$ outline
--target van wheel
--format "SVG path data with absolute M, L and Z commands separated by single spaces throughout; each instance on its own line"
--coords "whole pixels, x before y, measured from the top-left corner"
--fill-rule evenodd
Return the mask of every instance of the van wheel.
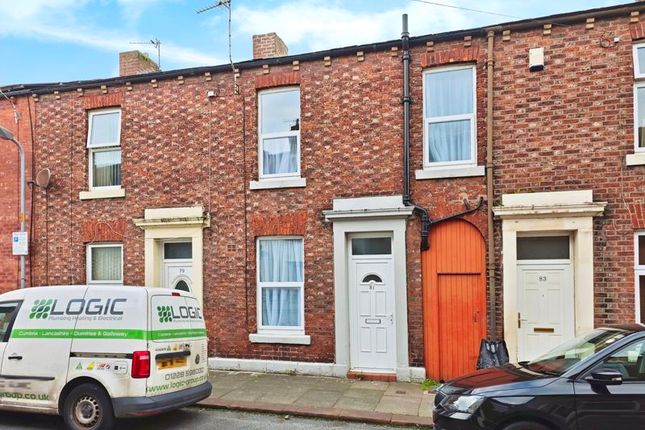
M 89 383 L 85 383 L 78 386 L 71 391 L 65 399 L 63 407 L 63 418 L 68 428 L 72 430 L 109 430 L 113 428 L 114 422 L 114 417 L 112 405 L 109 397 L 102 388 L 94 384 Z

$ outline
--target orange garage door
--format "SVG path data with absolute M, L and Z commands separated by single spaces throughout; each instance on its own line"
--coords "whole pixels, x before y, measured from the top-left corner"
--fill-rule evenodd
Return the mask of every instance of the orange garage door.
M 485 242 L 479 230 L 471 224 L 462 220 L 452 220 L 435 225 L 431 229 L 429 238 L 430 248 L 422 253 L 422 263 L 424 314 L 425 365 L 427 377 L 437 380 L 447 380 L 475 370 L 479 349 L 480 340 L 486 335 L 486 313 Z

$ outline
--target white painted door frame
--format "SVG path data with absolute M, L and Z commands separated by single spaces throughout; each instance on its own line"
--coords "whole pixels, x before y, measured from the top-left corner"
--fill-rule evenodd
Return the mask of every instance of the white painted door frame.
M 210 227 L 210 214 L 204 214 L 204 209 L 200 206 L 193 207 L 144 209 L 144 219 L 133 219 L 134 224 L 144 230 L 145 240 L 145 285 L 149 287 L 162 287 L 161 250 L 160 242 L 180 238 L 190 238 L 192 245 L 192 292 L 203 307 L 203 229 Z
M 356 233 L 377 232 L 389 232 L 392 236 L 392 250 L 394 270 L 396 334 L 396 375 L 398 380 L 406 380 L 423 378 L 426 371 L 422 368 L 409 368 L 407 289 L 406 242 L 406 228 L 407 220 L 412 214 L 413 209 L 402 204 L 402 196 L 389 196 L 334 199 L 333 210 L 323 211 L 326 221 L 333 222 L 335 309 L 335 358 L 334 375 L 344 376 L 350 368 L 350 331 L 348 259 L 348 236 Z
M 350 366 L 351 370 L 394 373 L 396 369 L 396 332 L 395 309 L 394 266 L 392 254 L 382 255 L 353 255 L 351 251 L 351 243 L 353 239 L 364 238 L 387 238 L 391 241 L 393 235 L 380 233 L 351 234 L 347 239 L 348 252 L 348 272 L 350 327 Z M 360 278 L 370 273 L 378 275 L 385 282 L 368 284 L 362 283 Z M 378 293 L 382 293 L 383 302 L 379 307 Z M 361 298 L 362 293 L 367 293 L 367 297 Z M 366 272 L 361 267 L 369 267 Z M 370 291 L 363 291 L 367 287 Z M 366 304 L 365 299 L 370 302 Z
M 517 237 L 528 233 L 549 232 L 568 232 L 572 237 L 572 253 L 575 320 L 575 335 L 593 329 L 594 323 L 593 217 L 603 215 L 606 202 L 594 202 L 592 190 L 573 191 L 503 194 L 501 205 L 493 208 L 496 217 L 502 219 L 503 302 L 504 328 L 504 338 L 508 346 L 510 362 L 517 361 L 517 344 L 518 340 L 517 317 L 518 290 L 517 285 Z

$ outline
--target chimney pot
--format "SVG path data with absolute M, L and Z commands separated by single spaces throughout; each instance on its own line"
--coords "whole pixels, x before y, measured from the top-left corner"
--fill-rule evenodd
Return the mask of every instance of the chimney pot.
M 126 76 L 143 74 L 161 71 L 159 67 L 154 61 L 150 59 L 148 55 L 137 50 L 132 51 L 122 52 L 119 55 L 119 74 L 121 77 Z
M 261 59 L 279 57 L 288 55 L 288 49 L 284 41 L 274 32 L 257 35 L 253 35 L 253 59 Z

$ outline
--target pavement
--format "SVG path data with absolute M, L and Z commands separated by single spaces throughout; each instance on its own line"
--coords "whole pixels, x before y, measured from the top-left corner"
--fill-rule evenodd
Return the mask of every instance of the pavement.
M 213 385 L 213 391 L 210 397 L 200 402 L 199 406 L 253 412 L 262 412 L 283 415 L 312 417 L 347 421 L 428 428 L 432 426 L 432 405 L 435 395 L 423 391 L 419 383 L 365 381 L 336 378 L 285 374 L 272 374 L 231 371 L 210 371 L 209 378 Z

